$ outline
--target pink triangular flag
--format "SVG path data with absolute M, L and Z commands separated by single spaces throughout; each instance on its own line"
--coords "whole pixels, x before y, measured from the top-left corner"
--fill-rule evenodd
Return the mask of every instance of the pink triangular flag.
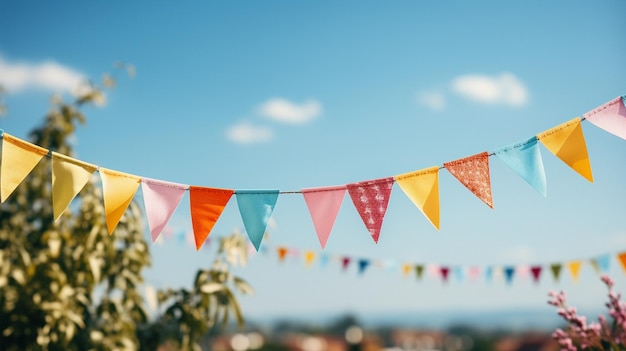
M 155 242 L 179 204 L 188 186 L 186 185 L 168 182 L 154 179 L 142 178 L 142 190 L 147 219 L 153 243 Z
M 335 221 L 345 195 L 346 185 L 341 186 L 325 187 L 319 188 L 301 189 L 302 193 L 310 213 L 322 249 L 324 249 Z
M 379 179 L 349 184 L 348 183 L 347 188 L 351 198 L 357 210 L 370 234 L 376 243 L 378 242 L 380 231 L 389 200 L 392 188 L 395 181 L 393 177 Z
M 490 179 L 489 156 L 487 151 L 461 159 L 444 163 L 444 167 L 468 189 L 473 193 L 481 200 L 491 208 L 493 208 L 492 196 Z
M 618 97 L 595 109 L 584 114 L 583 117 L 598 127 L 621 138 L 626 140 L 626 114 L 625 97 Z

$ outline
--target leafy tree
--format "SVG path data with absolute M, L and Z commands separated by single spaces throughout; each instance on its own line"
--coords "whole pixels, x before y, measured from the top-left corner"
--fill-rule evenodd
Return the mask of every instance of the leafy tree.
M 193 289 L 165 290 L 157 293 L 165 313 L 150 321 L 139 289 L 143 283 L 142 272 L 151 262 L 148 244 L 144 237 L 143 215 L 138 202 L 132 201 L 112 235 L 107 232 L 99 178 L 94 176 L 58 221 L 54 222 L 51 201 L 51 159 L 45 157 L 0 208 L 0 345 L 7 350 L 123 350 L 152 349 L 167 340 L 174 340 L 181 349 L 197 349 L 197 342 L 218 319 L 226 322 L 233 311 L 238 322 L 243 323 L 241 312 L 230 285 L 234 285 L 244 292 L 251 292 L 251 288 L 242 280 L 231 275 L 229 268 L 234 256 L 245 262 L 246 240 L 235 234 L 223 239 L 215 264 L 211 269 L 198 271 Z M 116 78 L 105 75 L 100 85 L 88 82 L 72 104 L 56 98 L 42 125 L 33 129 L 29 136 L 30 142 L 71 157 L 74 149 L 69 141 L 78 125 L 85 123 L 86 119 L 82 111 L 82 106 L 104 103 L 104 90 L 115 87 Z M 121 64 L 119 67 L 134 75 L 133 67 Z

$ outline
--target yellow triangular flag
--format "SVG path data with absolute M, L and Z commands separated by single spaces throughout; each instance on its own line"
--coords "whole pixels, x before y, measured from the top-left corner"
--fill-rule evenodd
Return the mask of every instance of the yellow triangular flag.
M 568 268 L 574 281 L 577 282 L 579 277 L 580 270 L 582 263 L 581 261 L 572 261 L 568 263 Z
M 305 264 L 306 266 L 310 266 L 315 258 L 316 256 L 315 252 L 311 251 L 307 251 L 305 254 Z
M 439 198 L 438 175 L 439 167 L 435 166 L 426 169 L 402 174 L 394 177 L 397 183 L 404 192 L 429 220 L 434 227 L 438 230 L 440 229 L 440 205 Z
M 104 203 L 108 233 L 112 234 L 119 221 L 133 198 L 140 184 L 141 179 L 136 176 L 111 170 L 100 168 L 100 174 L 102 181 Z
M 2 147 L 2 154 L 0 170 L 0 202 L 3 203 L 12 193 L 40 161 L 44 156 L 48 154 L 48 150 L 15 137 L 4 132 L 2 135 L 3 142 Z
M 580 124 L 581 120 L 579 116 L 569 121 L 537 135 L 537 137 L 545 147 L 574 170 L 589 181 L 593 182 L 592 172 L 582 128 Z
M 62 214 L 69 205 L 73 199 L 83 188 L 97 168 L 97 166 L 77 160 L 72 158 L 52 151 L 52 197 L 54 221 L 58 220 Z

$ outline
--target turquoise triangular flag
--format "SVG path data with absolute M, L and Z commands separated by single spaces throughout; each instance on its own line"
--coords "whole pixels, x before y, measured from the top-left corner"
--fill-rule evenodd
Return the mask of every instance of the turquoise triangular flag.
M 318 261 L 320 264 L 320 265 L 322 268 L 326 266 L 328 263 L 330 257 L 325 253 L 321 253 L 318 259 Z
M 597 272 L 600 273 L 606 273 L 608 272 L 610 268 L 610 263 L 611 257 L 609 254 L 606 254 L 596 257 L 591 260 L 592 265 Z
M 464 271 L 462 266 L 458 266 L 454 267 L 454 273 L 458 281 L 461 282 L 464 280 Z
M 533 135 L 530 139 L 503 147 L 495 151 L 495 155 L 499 158 L 545 197 L 547 197 L 547 191 L 546 178 L 537 137 Z
M 486 282 L 491 282 L 493 278 L 493 267 L 489 266 L 485 268 L 485 278 Z
M 279 194 L 279 190 L 236 190 L 235 193 L 240 213 L 247 233 L 256 250 L 258 251 L 266 229 L 269 220 L 273 212 Z

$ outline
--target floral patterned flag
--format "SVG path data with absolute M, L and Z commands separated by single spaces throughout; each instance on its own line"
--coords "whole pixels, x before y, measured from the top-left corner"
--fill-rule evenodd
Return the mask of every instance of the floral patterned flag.
M 593 124 L 623 139 L 626 139 L 626 95 L 614 99 L 595 109 L 584 114 L 583 117 Z
M 181 184 L 146 178 L 142 178 L 142 191 L 148 224 L 150 231 L 153 244 L 166 226 L 169 220 L 178 206 L 185 192 L 189 186 Z
M 48 150 L 20 139 L 6 133 L 2 133 L 2 155 L 0 165 L 0 202 L 4 203 L 11 194 L 34 168 L 44 156 L 48 155 Z
M 72 158 L 52 151 L 52 191 L 53 213 L 54 221 L 58 220 L 74 198 L 83 188 L 96 170 L 97 166 L 77 160 Z
M 440 211 L 438 177 L 439 166 L 435 166 L 426 169 L 402 174 L 393 177 L 403 191 L 428 219 L 434 227 L 438 230 L 440 229 Z
M 102 183 L 107 228 L 109 235 L 113 232 L 133 198 L 140 185 L 141 178 L 133 175 L 103 168 L 100 168 L 99 172 L 101 177 Z
M 357 210 L 370 234 L 377 244 L 384 216 L 386 211 L 394 181 L 393 177 L 348 184 L 347 187 L 349 194 Z
M 190 186 L 190 204 L 192 224 L 196 249 L 199 250 L 209 235 L 212 229 L 232 196 L 234 190 L 230 189 L 212 188 L 194 186 Z
M 473 193 L 481 200 L 491 208 L 494 208 L 493 203 L 490 179 L 489 156 L 487 152 L 483 152 L 481 153 L 453 161 L 444 163 L 444 167 L 468 189 Z
M 571 120 L 537 135 L 537 137 L 546 148 L 565 163 L 572 169 L 589 181 L 593 182 L 592 171 L 582 128 L 580 124 L 581 120 L 579 116 Z
M 346 189 L 346 185 L 341 186 L 325 187 L 321 188 L 303 189 L 301 190 L 312 219 L 322 250 L 324 249 L 335 221 L 345 195 Z

